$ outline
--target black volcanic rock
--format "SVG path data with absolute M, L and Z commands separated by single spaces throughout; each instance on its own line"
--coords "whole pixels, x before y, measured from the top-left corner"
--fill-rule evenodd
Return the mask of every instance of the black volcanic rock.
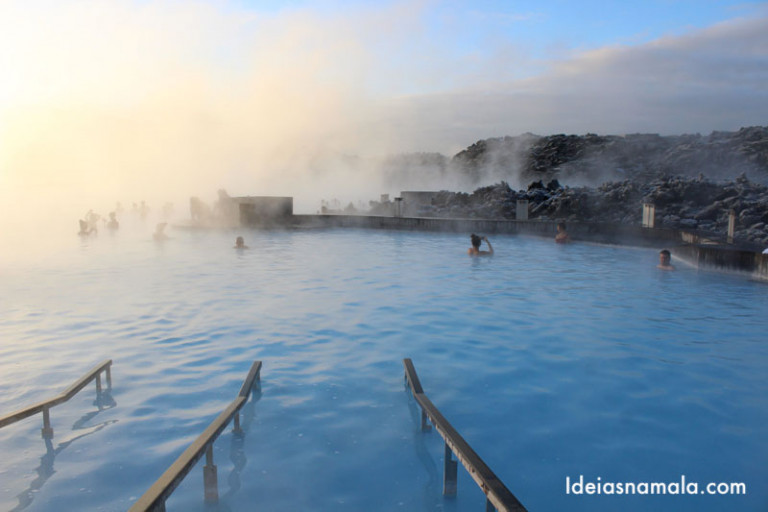
M 416 214 L 424 216 L 514 219 L 517 199 L 529 200 L 529 218 L 640 224 L 643 202 L 656 205 L 656 224 L 663 227 L 698 229 L 725 236 L 729 210 L 737 215 L 736 238 L 768 245 L 768 127 L 745 127 L 736 132 L 714 132 L 705 137 L 699 134 L 672 136 L 653 134 L 632 134 L 623 136 L 563 135 L 540 136 L 527 133 L 520 136 L 479 140 L 449 160 L 437 154 L 415 154 L 389 162 L 389 175 L 419 176 L 428 173 L 439 176 L 439 183 L 455 183 L 466 189 L 483 185 L 471 193 L 442 191 Z M 514 191 L 508 183 L 529 184 L 525 190 Z
M 624 179 L 649 180 L 659 176 L 681 175 L 694 177 L 703 174 L 712 179 L 719 180 L 732 179 L 745 172 L 751 181 L 768 183 L 768 127 L 747 127 L 735 132 L 714 132 L 708 136 L 696 135 L 663 136 L 656 134 L 633 134 L 622 136 L 600 136 L 595 134 L 538 136 L 529 133 L 516 137 L 493 138 L 479 141 L 458 153 L 451 160 L 449 168 L 478 184 L 488 175 L 521 182 L 557 179 L 562 182 L 599 183 Z

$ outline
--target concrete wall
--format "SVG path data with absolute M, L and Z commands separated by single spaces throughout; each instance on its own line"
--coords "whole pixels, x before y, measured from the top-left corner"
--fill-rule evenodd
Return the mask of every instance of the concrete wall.
M 400 197 L 402 198 L 402 210 L 401 214 L 405 216 L 410 216 L 416 213 L 419 209 L 422 206 L 431 204 L 433 198 L 437 196 L 438 192 L 434 191 L 401 191 Z
M 300 227 L 351 227 L 356 228 L 431 231 L 492 234 L 499 233 L 516 234 L 520 233 L 554 237 L 554 224 L 545 222 L 524 222 L 500 220 L 458 219 L 407 217 L 330 215 L 329 215 L 295 215 L 293 219 L 294 225 Z
M 508 220 L 425 218 L 420 217 L 356 216 L 340 215 L 294 215 L 292 224 L 302 227 L 348 227 L 382 229 L 392 229 L 486 234 L 518 234 L 549 237 L 555 237 L 557 222 L 533 220 L 524 221 Z M 568 223 L 567 230 L 573 239 L 605 243 L 650 246 L 664 246 L 680 243 L 680 236 L 676 230 L 649 229 L 635 226 L 594 223 Z
M 689 244 L 676 247 L 675 252 L 685 260 L 701 268 L 740 272 L 762 280 L 768 280 L 768 255 L 763 254 L 741 248 L 724 245 L 698 244 Z
M 293 216 L 293 197 L 252 196 L 242 197 L 232 198 L 238 203 L 239 209 L 240 223 L 244 226 L 253 226 L 278 225 L 290 223 Z

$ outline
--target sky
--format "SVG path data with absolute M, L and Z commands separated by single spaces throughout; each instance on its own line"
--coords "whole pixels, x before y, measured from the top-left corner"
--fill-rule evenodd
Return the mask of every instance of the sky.
M 0 0 L 0 209 L 5 218 L 29 203 L 47 214 L 50 204 L 66 204 L 73 209 L 110 208 L 106 203 L 185 198 L 195 194 L 210 199 L 220 187 L 235 195 L 295 195 L 320 199 L 344 188 L 371 199 L 384 192 L 368 170 L 379 157 L 400 152 L 439 152 L 450 156 L 480 139 L 525 133 L 548 134 L 702 133 L 768 124 L 768 2 L 647 0 L 642 2 L 571 1 L 428 1 L 400 2 L 205 0 Z

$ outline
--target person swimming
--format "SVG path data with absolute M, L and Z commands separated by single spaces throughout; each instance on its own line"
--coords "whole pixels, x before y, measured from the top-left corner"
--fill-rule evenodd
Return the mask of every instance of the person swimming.
M 468 250 L 468 255 L 473 256 L 489 256 L 494 254 L 493 248 L 487 237 L 482 237 L 473 233 L 470 235 L 472 246 Z M 482 241 L 485 241 L 488 247 L 489 251 L 480 251 L 480 248 Z
M 667 271 L 675 270 L 675 267 L 671 263 L 671 254 L 669 250 L 663 249 L 665 250 L 660 251 L 659 256 L 659 265 L 656 267 L 663 270 L 669 270 Z
M 559 222 L 556 227 L 557 231 L 555 238 L 555 243 L 570 243 L 570 237 L 566 230 L 566 226 L 564 222 Z
M 234 248 L 239 249 L 248 249 L 248 245 L 245 245 L 244 240 L 242 236 L 237 236 Z

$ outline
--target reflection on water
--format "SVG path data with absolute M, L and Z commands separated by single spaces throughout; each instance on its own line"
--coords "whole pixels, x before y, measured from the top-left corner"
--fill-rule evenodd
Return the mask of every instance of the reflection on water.
M 51 438 L 44 437 L 43 441 L 46 448 L 45 454 L 41 457 L 39 466 L 35 470 L 38 476 L 31 482 L 28 488 L 17 495 L 18 503 L 10 512 L 17 512 L 23 510 L 32 504 L 35 495 L 55 472 L 54 463 L 56 457 L 78 440 L 85 438 L 103 429 L 107 426 L 118 422 L 118 420 L 109 420 L 93 425 L 85 426 L 102 411 L 118 406 L 108 389 L 98 393 L 93 403 L 99 410 L 87 413 L 76 420 L 71 427 L 73 431 L 86 431 L 54 446 Z
M 421 463 L 428 477 L 427 481 L 423 486 L 424 491 L 423 496 L 423 510 L 435 510 L 439 508 L 443 501 L 440 497 L 442 482 L 442 474 L 438 468 L 438 464 L 430 450 L 427 443 L 427 434 L 434 432 L 434 428 L 426 432 L 421 429 L 422 414 L 421 409 L 411 394 L 407 383 L 404 385 L 409 396 L 408 407 L 414 426 L 413 433 L 414 449 L 418 459 Z
M 241 410 L 241 415 L 240 424 L 241 430 L 233 432 L 232 438 L 230 444 L 229 459 L 233 462 L 233 467 L 227 478 L 228 488 L 226 492 L 220 496 L 221 500 L 219 503 L 226 502 L 235 493 L 241 488 L 241 484 L 240 475 L 247 462 L 246 454 L 244 449 L 246 434 L 251 430 L 255 416 L 256 404 L 261 398 L 262 394 L 260 382 L 257 380 L 251 390 L 250 399 L 246 402 Z
M 34 512 L 69 510 L 124 511 L 143 494 L 236 395 L 250 360 L 264 361 L 264 396 L 243 408 L 247 440 L 224 432 L 216 448 L 221 477 L 220 510 L 332 510 L 340 512 L 442 509 L 477 510 L 483 493 L 460 481 L 456 501 L 444 502 L 440 494 L 442 446 L 438 435 L 420 433 L 402 386 L 402 358 L 412 357 L 428 386 L 430 399 L 518 498 L 531 510 L 754 510 L 768 499 L 765 426 L 768 422 L 767 287 L 741 279 L 703 273 L 684 267 L 671 274 L 657 271 L 658 251 L 572 244 L 556 247 L 553 241 L 494 235 L 495 258 L 467 258 L 466 235 L 352 230 L 213 232 L 174 231 L 160 249 L 152 240 L 153 225 L 133 234 L 121 224 L 119 235 L 95 238 L 82 247 L 76 238 L 70 248 L 0 271 L 0 410 L 15 410 L 45 393 L 67 369 L 102 357 L 116 360 L 125 386 L 113 392 L 121 407 L 103 410 L 100 421 L 120 420 L 59 454 L 54 475 L 41 464 L 47 479 L 34 495 Z M 630 480 L 667 480 L 684 475 L 704 481 L 747 481 L 749 495 L 728 501 L 704 500 L 673 501 L 613 499 L 573 501 L 561 492 L 566 475 Z M 28 428 L 23 440 L 0 430 L 0 509 L 14 508 L 18 495 L 36 475 L 23 476 L 40 430 Z M 170 509 L 189 510 L 200 508 L 202 471 L 197 468 L 174 493 Z M 233 236 L 242 234 L 253 249 L 239 253 L 232 248 Z

